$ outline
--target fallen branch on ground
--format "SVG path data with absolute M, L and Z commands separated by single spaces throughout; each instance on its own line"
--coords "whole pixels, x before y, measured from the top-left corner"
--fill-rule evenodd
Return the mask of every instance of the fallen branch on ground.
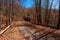
M 15 25 L 19 25 L 18 24 L 18 21 L 17 24 L 14 23 L 16 22 L 12 22 L 12 24 L 8 26 L 0 32 L 0 36 L 1 35 L 8 29 L 12 26 Z M 21 26 L 23 22 L 23 21 L 19 23 Z
M 3 29 L 0 33 L 1 36 L 7 29 L 11 27 L 11 25 L 7 26 L 4 30 Z

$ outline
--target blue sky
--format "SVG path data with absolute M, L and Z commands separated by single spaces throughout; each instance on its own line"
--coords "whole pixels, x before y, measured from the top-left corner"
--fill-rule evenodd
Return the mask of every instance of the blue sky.
M 30 8 L 34 6 L 34 1 L 32 0 L 21 0 L 21 3 L 19 0 L 19 5 L 26 8 Z M 53 3 L 52 9 L 58 9 L 59 7 L 59 0 L 54 0 Z M 50 1 L 51 1 L 52 0 L 50 0 Z
M 18 3 L 23 7 L 28 8 L 29 8 L 33 7 L 34 3 L 34 1 L 30 0 L 20 0 L 22 1 Z

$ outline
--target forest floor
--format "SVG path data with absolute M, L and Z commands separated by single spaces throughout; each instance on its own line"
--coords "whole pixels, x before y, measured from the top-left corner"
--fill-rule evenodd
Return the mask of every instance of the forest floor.
M 53 29 L 49 27 L 42 26 L 38 25 L 35 25 L 25 21 L 16 21 L 18 22 L 13 22 L 13 25 L 8 29 L 1 35 L 0 36 L 0 40 L 60 40 L 60 30 Z M 54 30 L 56 31 L 53 31 Z

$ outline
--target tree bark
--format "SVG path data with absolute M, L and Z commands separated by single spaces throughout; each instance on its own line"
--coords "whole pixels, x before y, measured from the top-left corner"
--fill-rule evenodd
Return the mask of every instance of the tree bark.
M 35 0 L 35 6 L 36 10 L 37 20 L 37 24 L 40 25 L 41 23 L 41 0 Z

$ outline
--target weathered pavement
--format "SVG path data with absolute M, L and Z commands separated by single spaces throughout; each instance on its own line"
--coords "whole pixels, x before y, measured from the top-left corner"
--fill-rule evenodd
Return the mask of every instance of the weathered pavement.
M 15 24 L 11 27 L 5 32 L 1 35 L 0 36 L 0 40 L 60 40 L 60 30 L 57 30 L 47 35 L 43 35 L 45 34 L 50 32 L 49 31 L 55 30 L 56 29 L 49 28 L 42 26 L 44 27 L 40 26 L 31 24 L 32 23 L 23 23 L 25 22 L 21 23 L 20 21 L 21 25 L 17 22 L 16 26 Z M 38 39 L 41 35 L 42 37 L 42 35 L 44 36 L 42 38 Z M 36 28 L 33 27 L 35 26 Z M 18 24 L 20 25 L 17 25 Z

